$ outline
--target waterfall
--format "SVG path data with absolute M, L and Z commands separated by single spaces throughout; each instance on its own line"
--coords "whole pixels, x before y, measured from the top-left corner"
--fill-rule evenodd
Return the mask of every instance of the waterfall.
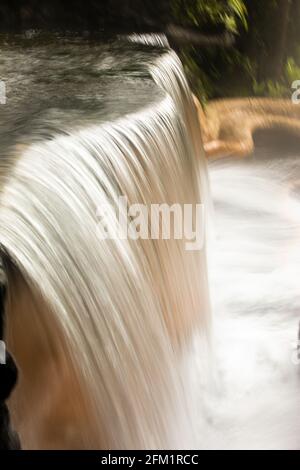
M 149 48 L 139 45 L 83 45 L 75 40 L 36 44 L 34 38 L 25 50 L 17 42 L 2 45 L 3 76 L 6 81 L 7 105 L 0 107 L 0 192 L 0 241 L 9 290 L 7 310 L 7 342 L 21 370 L 21 379 L 11 404 L 14 422 L 25 448 L 188 448 L 196 445 L 193 420 L 185 385 L 183 363 L 193 336 L 198 331 L 206 341 L 210 323 L 205 250 L 186 252 L 184 240 L 100 239 L 98 233 L 97 207 L 105 205 L 116 208 L 119 196 L 127 196 L 128 203 L 209 204 L 206 168 L 193 100 L 180 62 L 175 53 L 166 48 Z M 12 71 L 12 61 L 20 71 L 18 82 Z M 112 212 L 109 221 L 114 223 Z

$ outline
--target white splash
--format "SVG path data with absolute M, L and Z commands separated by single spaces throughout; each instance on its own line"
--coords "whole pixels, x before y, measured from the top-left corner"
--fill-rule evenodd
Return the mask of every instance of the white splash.
M 300 170 L 299 161 L 299 151 L 286 149 L 277 150 L 260 147 L 252 159 L 241 162 L 230 160 L 212 164 L 210 168 L 211 187 L 215 204 L 216 240 L 211 249 L 209 266 L 214 320 L 215 375 L 210 385 L 200 388 L 197 395 L 198 399 L 199 444 L 201 448 L 224 449 L 300 449 L 300 371 L 297 359 L 298 326 L 300 317 L 300 205 L 299 196 L 291 192 Z
M 185 385 L 185 372 L 181 366 L 193 332 L 200 328 L 208 337 L 209 329 L 209 308 L 205 250 L 196 253 L 186 252 L 184 240 L 100 240 L 97 234 L 97 207 L 106 204 L 116 205 L 119 197 L 124 194 L 130 203 L 204 203 L 206 198 L 206 166 L 199 136 L 195 107 L 179 61 L 174 53 L 166 52 L 160 57 L 152 60 L 150 71 L 163 97 L 147 107 L 111 122 L 87 125 L 30 145 L 12 165 L 0 201 L 0 242 L 7 254 L 6 258 L 10 296 L 8 311 L 9 343 L 22 371 L 22 380 L 17 389 L 14 406 L 15 426 L 20 432 L 23 446 L 38 448 L 168 448 L 195 446 L 194 424 Z

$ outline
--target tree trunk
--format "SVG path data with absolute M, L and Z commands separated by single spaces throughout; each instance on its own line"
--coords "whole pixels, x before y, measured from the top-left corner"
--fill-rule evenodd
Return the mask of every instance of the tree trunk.
M 292 0 L 279 0 L 278 11 L 278 22 L 279 26 L 277 44 L 275 44 L 274 53 L 275 51 L 274 66 L 273 70 L 274 75 L 274 79 L 280 79 L 281 75 L 282 75 L 285 58 L 288 37 L 289 23 L 291 8 Z

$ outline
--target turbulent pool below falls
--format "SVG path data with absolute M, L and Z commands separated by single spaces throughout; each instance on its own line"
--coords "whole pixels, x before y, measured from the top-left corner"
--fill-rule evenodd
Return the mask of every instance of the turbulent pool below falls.
M 255 155 L 246 160 L 228 159 L 210 164 L 209 171 L 215 210 L 214 240 L 210 248 L 209 267 L 214 324 L 213 329 L 213 346 L 215 366 L 210 386 L 201 390 L 197 396 L 199 419 L 199 444 L 202 448 L 249 449 L 300 449 L 300 395 L 300 367 L 297 355 L 298 329 L 300 314 L 299 280 L 300 276 L 300 219 L 299 178 L 300 172 L 299 143 L 286 137 L 270 133 L 257 135 Z

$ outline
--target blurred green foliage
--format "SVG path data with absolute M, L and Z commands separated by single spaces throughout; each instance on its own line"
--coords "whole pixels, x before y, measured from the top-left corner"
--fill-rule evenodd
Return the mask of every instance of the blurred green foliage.
M 238 32 L 238 23 L 241 23 L 245 27 L 247 27 L 246 15 L 247 11 L 243 0 L 230 0 L 226 1 L 218 0 L 174 0 L 173 5 L 173 12 L 176 17 L 182 24 L 198 26 L 198 27 L 207 26 L 208 24 L 217 25 L 224 25 L 228 31 L 234 32 Z
M 209 98 L 252 95 L 263 96 L 288 96 L 291 92 L 291 83 L 300 77 L 300 0 L 100 0 L 73 0 L 70 7 L 60 0 L 0 0 L 0 32 L 21 32 L 32 29 L 84 32 L 86 36 L 99 32 L 108 35 L 136 32 L 168 32 L 170 25 L 188 29 L 203 35 L 233 35 L 236 41 L 230 46 L 225 44 L 221 45 L 195 46 L 184 41 L 172 44 L 180 54 L 194 91 L 204 101 Z
M 226 31 L 234 34 L 235 40 L 231 47 L 210 46 L 206 48 L 192 45 L 182 47 L 179 52 L 194 91 L 204 103 L 207 99 L 225 96 L 244 96 L 249 95 L 279 97 L 290 96 L 292 81 L 300 79 L 300 0 L 172 0 L 172 8 L 175 21 L 183 25 L 194 28 L 198 31 L 207 34 L 218 34 Z

